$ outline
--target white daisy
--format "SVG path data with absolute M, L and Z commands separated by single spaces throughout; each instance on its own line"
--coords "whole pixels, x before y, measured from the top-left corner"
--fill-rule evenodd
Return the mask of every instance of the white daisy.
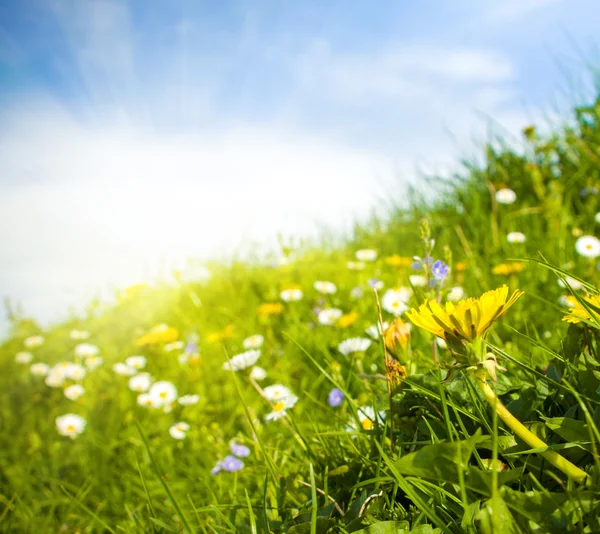
M 265 421 L 269 422 L 278 420 L 286 416 L 287 410 L 293 408 L 298 401 L 298 397 L 294 395 L 290 395 L 277 402 L 273 405 L 273 409 L 270 413 L 265 416 Z
M 409 280 L 412 286 L 417 287 L 423 287 L 427 285 L 427 279 L 425 276 L 421 275 L 411 275 L 410 277 L 409 275 Z
M 383 296 L 381 302 L 382 308 L 386 311 L 395 315 L 400 316 L 410 308 L 406 304 L 412 295 L 412 291 L 408 288 L 404 288 L 404 287 L 396 290 L 392 289 L 387 290 Z
M 259 366 L 254 366 L 256 367 L 253 367 L 250 374 L 250 378 L 251 378 L 256 381 L 261 381 L 267 378 L 267 371 Z
M 85 391 L 84 387 L 78 384 L 75 384 L 68 387 L 64 390 L 64 396 L 70 400 L 76 400 L 83 395 Z
M 179 397 L 177 401 L 180 405 L 185 406 L 194 405 L 198 403 L 200 398 L 199 395 L 195 394 L 188 394 L 190 395 L 186 395 Z
M 86 424 L 86 420 L 81 416 L 74 414 L 66 414 L 56 418 L 56 424 L 59 434 L 69 437 L 73 439 L 84 431 Z
M 263 389 L 263 395 L 268 401 L 273 402 L 277 402 L 286 398 L 286 397 L 293 396 L 293 393 L 287 387 L 280 384 L 275 384 L 267 387 Z
M 150 389 L 149 394 L 156 403 L 157 407 L 165 407 L 176 401 L 177 397 L 177 389 L 171 382 L 165 381 L 160 381 L 153 384 Z
M 150 388 L 152 381 L 152 377 L 149 373 L 143 372 L 129 378 L 128 385 L 129 389 L 136 392 L 146 392 Z
M 181 440 L 185 439 L 187 433 L 190 429 L 190 425 L 185 422 L 179 422 L 172 425 L 169 429 L 169 433 L 174 439 Z
M 337 321 L 343 314 L 342 310 L 335 308 L 326 308 L 318 312 L 318 320 L 319 324 L 324 325 L 334 325 Z
M 379 323 L 376 325 L 372 325 L 365 330 L 365 331 L 368 335 L 374 339 L 379 339 L 382 334 L 383 331 L 387 330 L 388 327 L 389 329 L 389 324 L 386 320 L 383 323 L 383 329 L 382 331 L 381 326 Z
M 145 368 L 147 361 L 146 357 L 141 355 L 136 355 L 128 357 L 125 361 L 125 364 L 137 370 Z
M 45 364 L 47 363 L 38 362 L 31 365 L 30 370 L 31 374 L 35 376 L 45 376 L 49 373 L 50 369 L 49 365 Z
M 362 261 L 374 261 L 377 257 L 377 251 L 372 249 L 363 249 L 356 251 L 355 255 L 357 260 Z
M 286 302 L 292 302 L 301 300 L 303 297 L 303 293 L 301 289 L 295 288 L 289 288 L 283 290 L 280 294 L 281 299 Z
M 358 417 L 360 425 L 360 428 L 367 431 L 372 430 L 375 426 L 377 424 L 383 425 L 386 417 L 386 411 L 378 411 L 376 415 L 374 408 L 370 406 L 363 406 L 358 409 Z M 348 423 L 345 429 L 348 432 L 355 431 L 357 428 L 356 422 L 353 418 Z
M 34 355 L 29 352 L 23 352 L 25 351 L 21 352 L 18 352 L 15 357 L 15 359 L 16 363 L 23 364 L 29 364 L 32 360 Z
M 71 330 L 69 335 L 71 339 L 76 340 L 84 340 L 88 339 L 90 335 L 87 331 L 75 330 Z
M 327 281 L 315 281 L 314 286 L 315 290 L 322 294 L 336 294 L 337 288 L 335 284 L 331 282 Z
M 87 343 L 81 343 L 76 346 L 74 350 L 74 355 L 83 358 L 87 357 L 96 356 L 99 354 L 99 348 L 95 345 Z
M 88 370 L 93 370 L 100 366 L 104 361 L 102 357 L 98 356 L 91 356 L 86 358 L 85 357 L 84 363 Z
M 24 346 L 29 349 L 38 347 L 44 344 L 44 337 L 40 335 L 36 335 L 28 337 L 24 341 Z
M 447 296 L 447 299 L 453 302 L 456 302 L 460 300 L 464 297 L 464 289 L 460 286 L 456 286 L 451 288 Z
M 253 350 L 250 350 L 231 357 L 230 361 L 224 362 L 223 367 L 224 370 L 228 370 L 237 371 L 245 369 L 254 365 L 260 356 L 261 355 L 261 351 L 257 349 Z
M 576 242 L 575 246 L 577 253 L 585 257 L 592 258 L 597 258 L 600 254 L 600 241 L 594 236 L 588 236 L 581 236 Z
M 160 404 L 159 400 L 153 397 L 147 393 L 143 393 L 137 396 L 137 403 L 142 406 L 150 408 L 159 408 Z
M 573 290 L 577 291 L 581 289 L 582 289 L 583 285 L 581 282 L 571 277 L 567 276 L 566 279 L 566 283 L 561 279 L 560 278 L 557 282 L 559 286 L 564 288 L 565 287 L 570 286 Z
M 86 368 L 79 364 L 70 362 L 63 368 L 64 377 L 75 381 L 79 381 L 83 379 L 87 373 Z
M 45 379 L 45 383 L 50 387 L 55 388 L 61 387 L 63 385 L 65 378 L 62 373 L 58 372 L 53 369 L 51 369 Z
M 516 194 L 513 190 L 506 188 L 497 191 L 495 197 L 496 195 L 496 201 L 501 204 L 511 204 L 515 202 L 516 198 Z
M 113 365 L 113 371 L 117 374 L 123 376 L 132 376 L 136 374 L 137 370 L 134 368 L 122 362 L 118 362 Z
M 357 352 L 363 352 L 368 349 L 372 342 L 370 339 L 358 337 L 350 338 L 343 341 L 338 345 L 338 349 L 342 354 L 346 356 L 352 353 Z
M 258 334 L 250 336 L 243 340 L 243 347 L 247 349 L 258 349 L 263 345 L 264 341 L 264 337 Z
M 526 240 L 526 235 L 521 232 L 511 232 L 507 234 L 507 241 L 512 244 L 517 244 L 524 243 Z

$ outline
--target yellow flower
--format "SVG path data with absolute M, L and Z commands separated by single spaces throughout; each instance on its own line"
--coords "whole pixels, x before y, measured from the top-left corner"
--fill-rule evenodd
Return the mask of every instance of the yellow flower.
M 338 326 L 345 328 L 353 324 L 360 316 L 360 314 L 356 312 L 351 312 L 340 317 L 337 322 Z
M 214 332 L 210 334 L 208 334 L 206 338 L 206 342 L 210 344 L 217 343 L 224 340 L 224 339 L 228 339 L 232 338 L 234 333 L 234 329 L 233 325 L 229 325 L 222 330 L 218 332 Z
M 266 317 L 274 315 L 278 315 L 283 312 L 284 308 L 283 304 L 279 303 L 265 303 L 258 306 L 257 312 L 260 317 Z
M 579 323 L 583 319 L 589 321 L 593 321 L 600 322 L 600 313 L 593 309 L 591 309 L 593 316 L 582 305 L 578 300 L 571 296 L 566 297 L 573 306 L 568 314 L 563 317 L 563 321 L 571 323 Z M 585 301 L 591 305 L 590 308 L 600 308 L 600 295 L 596 295 L 591 297 L 583 297 Z
M 468 266 L 466 262 L 457 262 L 454 266 L 455 273 L 456 272 L 462 272 L 466 270 Z
M 150 332 L 142 336 L 135 341 L 135 346 L 141 346 L 152 345 L 162 343 L 169 343 L 178 339 L 179 335 L 178 331 L 176 329 L 165 324 L 159 324 L 152 328 Z
M 447 336 L 451 336 L 460 340 L 470 342 L 477 338 L 482 338 L 496 320 L 503 316 L 510 307 L 522 296 L 523 292 L 516 289 L 508 299 L 508 287 L 505 285 L 498 289 L 486 292 L 480 298 L 470 298 L 459 301 L 455 306 L 452 302 L 447 302 L 444 308 L 434 300 L 428 300 L 417 309 L 413 309 L 406 314 L 414 324 L 434 334 L 447 340 Z
M 386 348 L 392 352 L 394 352 L 399 343 L 404 350 L 407 347 L 410 336 L 410 331 L 407 324 L 399 317 L 396 317 L 393 322 L 384 332 L 384 339 Z
M 520 262 L 515 262 L 511 263 L 505 264 L 500 264 L 493 268 L 492 273 L 498 275 L 509 276 L 517 274 L 521 272 L 525 269 L 525 264 Z
M 385 263 L 392 266 L 397 267 L 410 267 L 414 262 L 413 258 L 409 257 L 403 257 L 396 254 L 385 258 Z

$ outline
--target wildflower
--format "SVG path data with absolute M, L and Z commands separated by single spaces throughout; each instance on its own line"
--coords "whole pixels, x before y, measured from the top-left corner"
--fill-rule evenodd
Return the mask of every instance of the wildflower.
M 409 267 L 413 264 L 413 259 L 409 257 L 404 257 L 397 255 L 393 255 L 385 258 L 385 263 L 391 266 L 398 267 Z
M 29 337 L 24 340 L 24 346 L 29 349 L 35 348 L 40 346 L 44 344 L 44 337 L 40 335 L 35 335 Z
M 558 304 L 563 307 L 566 307 L 571 308 L 575 306 L 574 302 L 575 300 L 569 295 L 561 295 L 558 300 Z
M 130 378 L 128 384 L 130 390 L 137 392 L 144 392 L 148 391 L 150 387 L 152 382 L 152 376 L 148 373 L 144 372 L 136 375 Z
M 249 448 L 243 445 L 232 442 L 230 445 L 230 449 L 232 453 L 236 456 L 240 458 L 244 458 L 249 456 L 251 452 Z
M 144 393 L 137 396 L 137 403 L 142 406 L 150 408 L 159 408 L 161 403 L 154 397 L 153 397 L 148 393 Z
M 64 390 L 64 395 L 70 400 L 76 400 L 83 395 L 85 391 L 84 387 L 78 384 L 75 384 L 68 387 Z
M 343 341 L 338 345 L 338 349 L 343 355 L 347 356 L 350 354 L 357 352 L 363 352 L 368 349 L 372 342 L 369 338 L 354 337 L 356 338 L 350 338 Z
M 129 356 L 125 361 L 125 364 L 137 370 L 142 369 L 146 366 L 147 361 L 145 356 L 139 355 Z
M 383 424 L 386 416 L 385 411 L 379 411 L 376 413 L 372 406 L 363 406 L 358 409 L 358 417 L 361 428 L 366 431 L 372 430 L 376 424 Z M 356 425 L 355 421 L 351 421 L 346 428 L 347 431 L 356 430 Z
M 269 422 L 279 420 L 287 415 L 287 410 L 293 408 L 298 401 L 298 397 L 294 395 L 290 395 L 278 401 L 273 405 L 273 410 L 265 416 L 265 421 Z
M 39 362 L 31 365 L 30 370 L 31 374 L 35 376 L 45 376 L 49 373 L 50 369 L 50 367 L 45 363 Z
M 237 371 L 245 369 L 254 365 L 260 356 L 262 351 L 256 349 L 254 350 L 249 350 L 234 356 L 228 361 L 223 363 L 223 369 L 228 370 Z
M 296 287 L 293 287 L 282 290 L 280 294 L 281 299 L 286 302 L 293 302 L 301 300 L 303 298 L 303 294 L 302 290 Z
M 378 291 L 384 288 L 384 282 L 376 278 L 372 278 L 368 280 L 368 285 L 373 289 Z
M 392 352 L 395 352 L 398 343 L 404 349 L 407 347 L 410 336 L 410 330 L 407 325 L 400 317 L 396 317 L 391 325 L 385 330 L 384 335 L 385 346 Z
M 257 310 L 257 314 L 261 317 L 267 317 L 281 314 L 284 309 L 282 303 L 264 303 L 259 306 Z
M 195 394 L 188 394 L 190 395 L 186 395 L 179 397 L 177 401 L 180 405 L 185 406 L 194 405 L 198 403 L 200 398 L 199 395 Z
M 377 251 L 372 249 L 362 249 L 357 251 L 356 251 L 355 255 L 357 260 L 362 261 L 374 261 L 377 257 Z
M 62 371 L 64 377 L 76 381 L 78 381 L 83 379 L 87 373 L 87 370 L 81 365 L 76 363 L 70 362 L 63 362 L 60 364 L 61 373 Z
M 493 268 L 492 272 L 497 275 L 510 276 L 515 275 L 521 272 L 525 269 L 525 264 L 520 262 L 511 262 L 513 263 L 501 264 L 498 265 Z
M 357 286 L 350 291 L 350 297 L 355 300 L 362 298 L 363 294 L 364 293 L 362 288 Z
M 96 345 L 85 343 L 81 343 L 76 346 L 74 350 L 75 356 L 83 358 L 91 356 L 97 356 L 99 353 L 99 349 Z
M 506 205 L 514 203 L 516 199 L 516 194 L 513 190 L 506 188 L 497 191 L 495 196 L 496 200 L 499 204 L 506 204 Z
M 559 286 L 564 288 L 568 286 L 575 291 L 582 289 L 583 285 L 580 281 L 573 278 L 569 276 L 568 276 L 564 278 L 566 279 L 565 280 L 559 279 L 557 282 Z
M 363 262 L 359 261 L 348 261 L 347 264 L 347 268 L 350 270 L 362 270 L 365 268 L 365 264 Z
M 378 322 L 378 324 L 369 326 L 365 331 L 368 335 L 374 339 L 378 339 L 382 334 L 382 333 L 386 331 L 389 326 L 389 323 L 385 320 L 381 326 Z M 380 327 L 383 326 L 383 329 Z
M 247 349 L 258 349 L 263 345 L 264 341 L 264 337 L 261 335 L 253 335 L 243 340 L 243 347 Z
M 256 381 L 261 381 L 267 378 L 267 372 L 263 368 L 256 366 L 254 367 L 253 367 L 250 374 L 250 378 Z
M 575 247 L 578 254 L 585 257 L 592 258 L 597 258 L 600 254 L 600 240 L 593 236 L 581 236 L 576 242 Z
M 180 340 L 179 341 L 175 341 L 164 345 L 163 350 L 166 352 L 171 352 L 173 351 L 182 349 L 185 345 L 184 341 Z
M 206 338 L 206 342 L 211 344 L 220 342 L 224 340 L 224 339 L 228 339 L 232 338 L 234 333 L 234 329 L 233 325 L 229 325 L 223 329 L 223 330 L 209 334 Z
M 59 434 L 69 437 L 73 439 L 84 431 L 86 424 L 86 420 L 81 416 L 74 414 L 66 414 L 56 418 L 56 424 Z
M 119 375 L 124 376 L 132 376 L 136 374 L 137 370 L 134 368 L 124 363 L 120 362 L 113 364 L 113 371 Z
M 315 290 L 322 294 L 336 294 L 337 288 L 335 284 L 331 282 L 327 281 L 315 281 L 314 286 Z
M 582 319 L 588 321 L 595 320 L 596 323 L 600 322 L 600 313 L 593 308 L 600 308 L 600 294 L 588 297 L 583 297 L 584 300 L 590 305 L 588 310 L 576 299 L 570 296 L 566 298 L 571 307 L 569 314 L 563 317 L 563 321 L 571 323 L 579 323 Z
M 263 395 L 268 401 L 273 402 L 277 402 L 286 398 L 293 396 L 292 392 L 286 387 L 280 384 L 277 384 L 266 387 L 263 391 Z
M 324 325 L 333 325 L 343 314 L 342 310 L 335 308 L 326 308 L 319 311 L 318 316 L 317 316 L 319 324 Z
M 29 352 L 18 352 L 15 357 L 15 359 L 16 363 L 23 364 L 25 365 L 30 363 L 31 362 L 33 358 L 33 354 Z
M 243 461 L 233 456 L 229 455 L 224 458 L 224 459 L 221 463 L 221 469 L 222 469 L 228 472 L 235 472 L 243 469 L 244 465 Z
M 351 325 L 357 321 L 360 316 L 361 315 L 356 312 L 351 312 L 340 317 L 337 322 L 338 326 L 345 328 Z
M 177 388 L 171 383 L 167 381 L 160 381 L 153 384 L 150 389 L 149 392 L 150 397 L 156 402 L 157 407 L 164 407 L 169 405 L 177 399 Z
M 427 279 L 425 276 L 421 275 L 411 275 L 410 277 L 409 275 L 409 280 L 410 284 L 414 287 L 423 287 L 427 285 Z
M 163 343 L 169 343 L 175 341 L 179 336 L 179 332 L 174 328 L 164 324 L 159 324 L 154 327 L 146 334 L 142 336 L 135 341 L 135 346 L 140 346 L 153 345 Z
M 464 290 L 463 288 L 459 286 L 454 286 L 456 287 L 451 288 L 447 296 L 447 299 L 453 302 L 456 302 L 460 300 L 464 297 Z
M 383 296 L 381 302 L 382 308 L 386 311 L 395 315 L 400 316 L 410 308 L 406 304 L 412 295 L 412 291 L 407 288 L 401 288 L 396 290 L 392 289 L 387 290 Z
M 434 300 L 428 300 L 417 309 L 412 309 L 407 315 L 414 324 L 448 341 L 447 336 L 469 342 L 484 336 L 495 321 L 504 315 L 509 308 L 522 296 L 523 292 L 516 289 L 510 297 L 508 297 L 508 287 L 505 285 L 498 289 L 486 292 L 481 297 L 462 300 L 455 305 L 450 302 L 446 303 L 445 310 Z
M 342 404 L 344 400 L 344 396 L 343 392 L 339 389 L 337 388 L 333 388 L 329 393 L 328 397 L 328 401 L 329 405 L 333 407 L 337 407 L 341 405 Z
M 76 340 L 83 340 L 81 341 L 88 339 L 90 335 L 89 332 L 80 330 L 73 329 L 75 330 L 71 330 L 69 335 L 71 339 Z
M 507 234 L 507 241 L 512 244 L 520 244 L 525 242 L 526 240 L 526 235 L 520 232 L 511 232 Z
M 102 357 L 98 356 L 90 356 L 86 358 L 85 357 L 84 363 L 87 369 L 91 371 L 95 369 L 101 365 L 104 361 Z
M 190 425 L 185 422 L 179 422 L 172 425 L 169 429 L 169 433 L 174 439 L 181 440 L 185 439 L 187 433 L 190 429 Z
M 441 260 L 438 260 L 433 263 L 431 268 L 431 272 L 433 276 L 436 280 L 441 282 L 449 275 L 450 269 L 448 265 L 444 264 Z

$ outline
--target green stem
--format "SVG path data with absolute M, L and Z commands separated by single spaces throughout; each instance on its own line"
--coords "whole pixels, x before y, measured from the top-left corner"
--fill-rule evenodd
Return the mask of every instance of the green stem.
M 516 418 L 511 413 L 500 401 L 493 390 L 487 383 L 484 376 L 480 373 L 472 373 L 478 386 L 488 402 L 502 420 L 511 430 L 531 447 L 536 449 L 549 447 L 546 443 L 535 435 L 529 430 Z M 541 453 L 544 458 L 574 481 L 581 483 L 585 483 L 586 487 L 591 487 L 591 479 L 588 474 L 560 455 L 555 451 L 551 450 L 547 450 Z

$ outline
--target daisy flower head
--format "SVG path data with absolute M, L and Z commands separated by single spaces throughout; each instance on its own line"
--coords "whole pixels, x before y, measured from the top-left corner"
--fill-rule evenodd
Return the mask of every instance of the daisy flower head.
M 268 386 L 263 389 L 263 394 L 266 399 L 271 402 L 277 402 L 293 395 L 291 391 L 286 386 L 279 384 Z
M 40 335 L 35 335 L 29 337 L 24 340 L 24 346 L 29 349 L 35 348 L 40 346 L 44 344 L 44 337 Z
M 330 406 L 334 407 L 338 407 L 343 403 L 344 399 L 344 395 L 342 391 L 338 388 L 334 388 L 329 392 L 327 401 Z
M 313 284 L 316 291 L 322 294 L 336 294 L 337 288 L 335 284 L 331 282 L 327 281 L 317 281 Z
M 102 357 L 98 356 L 90 356 L 86 358 L 85 357 L 84 363 L 87 369 L 91 371 L 99 367 L 104 361 Z
M 587 235 L 581 237 L 576 241 L 575 248 L 577 253 L 582 256 L 589 258 L 597 258 L 600 254 L 600 240 L 594 236 Z
M 151 386 L 152 381 L 152 377 L 149 373 L 143 372 L 131 377 L 128 382 L 128 386 L 131 391 L 138 392 L 145 392 L 149 390 Z
M 88 339 L 90 336 L 89 332 L 80 330 L 73 329 L 75 330 L 71 330 L 69 335 L 72 340 L 80 340 L 82 341 Z
M 184 440 L 187 435 L 187 433 L 190 429 L 190 425 L 185 422 L 178 422 L 174 424 L 169 428 L 169 433 L 171 437 L 177 440 Z
M 258 349 L 263 345 L 264 341 L 264 336 L 256 334 L 248 337 L 244 339 L 242 344 L 245 349 Z
M 507 241 L 512 244 L 520 244 L 525 242 L 526 241 L 526 237 L 524 233 L 520 232 L 511 232 L 507 234 Z
M 382 307 L 384 310 L 397 316 L 401 315 L 409 309 L 407 304 L 413 292 L 408 288 L 401 288 L 399 289 L 390 289 L 385 292 L 382 298 L 381 303 Z
M 261 351 L 257 349 L 249 350 L 231 357 L 229 361 L 223 363 L 223 369 L 225 370 L 238 371 L 243 370 L 254 365 L 261 355 Z
M 280 294 L 280 298 L 285 302 L 293 302 L 301 300 L 303 297 L 303 293 L 301 289 L 297 287 L 290 287 L 282 290 Z
M 32 364 L 30 368 L 30 371 L 33 376 L 45 376 L 49 374 L 50 368 L 46 363 L 38 362 L 33 364 Z
M 355 255 L 356 259 L 362 262 L 369 261 L 367 262 L 373 261 L 377 259 L 377 251 L 372 249 L 362 249 L 357 251 L 356 251 Z
M 87 371 L 85 367 L 79 364 L 72 362 L 67 362 L 67 364 L 62 367 L 62 371 L 64 375 L 64 377 L 75 381 L 79 381 L 83 379 L 86 375 Z
M 17 363 L 25 365 L 30 363 L 31 362 L 33 358 L 33 354 L 29 352 L 21 351 L 16 354 L 15 359 L 16 363 Z
M 384 331 L 389 327 L 389 323 L 385 320 L 382 325 L 378 324 L 369 326 L 365 331 L 371 338 L 375 339 L 379 339 Z
M 149 391 L 149 395 L 155 400 L 158 407 L 166 407 L 176 401 L 177 397 L 177 389 L 171 382 L 165 381 L 158 381 L 152 385 Z
M 287 415 L 287 410 L 293 408 L 296 404 L 298 400 L 298 397 L 294 395 L 290 395 L 274 403 L 273 408 L 271 412 L 265 416 L 265 421 L 268 422 L 279 420 Z
M 143 369 L 146 365 L 147 361 L 146 357 L 141 355 L 133 355 L 135 356 L 130 356 L 125 360 L 125 364 L 130 367 L 137 370 Z
M 495 196 L 496 200 L 499 204 L 503 204 L 507 205 L 515 202 L 517 197 L 515 192 L 508 188 L 504 188 L 497 191 Z
M 81 343 L 76 346 L 74 350 L 75 356 L 82 358 L 84 358 L 93 356 L 97 356 L 100 352 L 98 347 L 95 345 L 87 343 Z
M 338 349 L 343 355 L 347 356 L 353 353 L 366 351 L 372 343 L 371 339 L 366 338 L 356 337 L 354 338 L 350 338 L 343 341 L 338 345 Z
M 318 316 L 317 316 L 319 324 L 323 325 L 330 326 L 336 323 L 340 318 L 343 314 L 342 310 L 335 308 L 326 308 L 319 311 Z
M 83 432 L 86 426 L 86 420 L 81 416 L 74 414 L 66 414 L 56 418 L 56 424 L 59 434 L 69 437 L 73 439 Z
M 254 366 L 251 371 L 250 374 L 250 378 L 256 381 L 261 381 L 267 378 L 267 371 L 264 369 L 258 366 Z
M 249 456 L 251 452 L 249 448 L 247 446 L 239 444 L 232 442 L 230 445 L 230 449 L 232 453 L 233 454 L 239 458 L 244 458 Z
M 179 397 L 177 401 L 180 405 L 184 406 L 188 406 L 197 404 L 198 403 L 200 398 L 199 395 L 195 394 L 190 394 Z
M 62 386 L 65 380 L 63 373 L 57 370 L 56 371 L 56 367 L 51 368 L 46 377 L 45 380 L 46 385 L 53 388 L 57 388 Z
M 456 286 L 451 288 L 450 289 L 447 295 L 447 298 L 449 301 L 456 302 L 464 298 L 464 289 L 460 286 Z
M 372 406 L 363 406 L 359 408 L 357 413 L 360 427 L 365 431 L 369 431 L 374 429 L 376 425 L 383 425 L 386 417 L 386 411 L 380 411 L 376 412 Z M 346 427 L 346 431 L 351 432 L 357 429 L 356 421 L 353 418 Z
M 159 400 L 148 393 L 143 393 L 137 396 L 137 401 L 138 405 L 148 408 L 159 408 L 160 406 Z
M 113 365 L 113 371 L 117 374 L 121 376 L 132 376 L 138 373 L 136 369 L 122 362 L 118 362 Z
M 64 390 L 64 394 L 67 399 L 72 400 L 76 400 L 83 395 L 85 391 L 84 387 L 78 384 L 75 384 L 68 387 Z

